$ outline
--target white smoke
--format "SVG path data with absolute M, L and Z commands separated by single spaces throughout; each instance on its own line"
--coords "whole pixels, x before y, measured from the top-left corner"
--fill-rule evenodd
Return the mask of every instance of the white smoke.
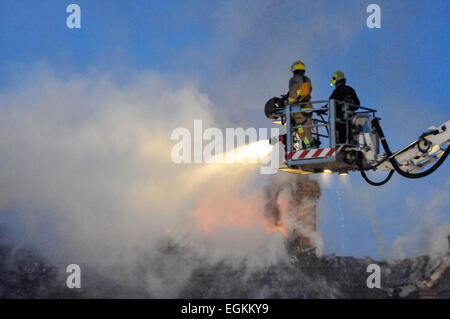
M 429 255 L 435 258 L 438 258 L 449 251 L 449 245 L 447 237 L 450 233 L 450 222 L 445 222 L 446 207 L 447 203 L 442 198 L 447 198 L 450 186 L 450 179 L 448 179 L 446 184 L 440 189 L 433 189 L 428 195 L 426 201 L 422 201 L 416 198 L 407 198 L 406 203 L 410 217 L 415 221 L 413 226 L 405 235 L 397 237 L 393 245 L 393 249 L 390 257 L 393 259 L 404 258 L 413 255 Z
M 202 94 L 190 83 L 180 83 L 175 88 L 170 81 L 152 73 L 138 74 L 128 82 L 119 84 L 108 77 L 97 74 L 80 75 L 64 81 L 55 76 L 48 67 L 41 65 L 29 75 L 33 82 L 0 94 L 0 213 L 0 219 L 7 223 L 10 215 L 21 225 L 22 233 L 15 234 L 17 242 L 35 244 L 43 254 L 56 264 L 78 263 L 100 271 L 112 273 L 128 282 L 137 281 L 136 276 L 142 275 L 152 296 L 173 297 L 190 277 L 191 271 L 203 262 L 216 263 L 222 260 L 238 265 L 243 262 L 251 269 L 274 264 L 286 257 L 283 232 L 269 228 L 264 213 L 265 194 L 262 186 L 270 181 L 268 177 L 259 174 L 258 165 L 216 165 L 172 164 L 169 154 L 174 143 L 170 139 L 171 131 L 177 127 L 192 127 L 194 119 L 202 119 L 205 127 L 215 125 L 214 108 L 206 95 Z M 163 259 L 158 247 L 168 240 L 180 244 L 189 254 Z M 136 270 L 137 265 L 148 269 L 140 275 Z

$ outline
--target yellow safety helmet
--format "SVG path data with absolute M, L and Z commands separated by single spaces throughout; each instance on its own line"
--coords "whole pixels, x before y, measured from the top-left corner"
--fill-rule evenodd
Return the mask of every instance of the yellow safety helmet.
M 335 84 L 341 80 L 345 80 L 345 76 L 343 72 L 341 71 L 336 71 L 332 76 L 330 86 L 334 86 Z
M 305 71 L 305 65 L 302 61 L 298 60 L 294 62 L 293 62 L 291 66 L 291 72 L 293 72 L 297 70 L 301 70 Z

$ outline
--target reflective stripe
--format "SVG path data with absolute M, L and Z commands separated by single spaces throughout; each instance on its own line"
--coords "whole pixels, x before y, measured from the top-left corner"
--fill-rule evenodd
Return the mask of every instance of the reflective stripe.
M 308 139 L 306 138 L 308 137 L 304 137 L 303 142 L 304 142 L 306 147 L 310 147 L 310 143 Z
M 306 136 L 300 139 L 304 142 L 306 147 L 310 147 L 310 143 L 307 137 Z M 298 129 L 298 134 L 301 135 L 305 132 L 304 131 L 302 127 L 301 127 L 299 128 Z
M 306 155 L 311 151 L 305 150 L 307 151 L 300 152 L 300 156 L 298 156 L 298 159 L 302 159 L 306 157 Z
M 317 149 L 312 156 L 314 158 L 319 157 L 323 150 L 324 149 Z
M 298 160 L 303 159 L 318 158 L 322 158 L 331 156 L 335 155 L 336 148 L 323 148 L 321 149 L 301 150 L 292 152 L 287 155 L 286 158 L 288 160 Z
M 326 155 L 326 157 L 334 155 L 335 149 L 336 148 L 331 148 L 330 150 Z
M 286 156 L 287 161 L 288 159 L 289 161 L 296 152 L 292 152 L 290 153 Z

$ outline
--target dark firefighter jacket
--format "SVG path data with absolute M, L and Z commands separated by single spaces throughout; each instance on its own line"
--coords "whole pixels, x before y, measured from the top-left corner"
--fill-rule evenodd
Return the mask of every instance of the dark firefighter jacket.
M 358 97 L 355 91 L 352 87 L 345 85 L 347 84 L 340 83 L 342 84 L 337 84 L 336 88 L 335 88 L 330 97 L 330 99 L 333 99 L 357 105 L 361 105 Z M 339 118 L 343 118 L 344 113 L 343 106 L 338 104 L 336 106 L 336 116 Z M 354 107 L 350 107 L 350 110 L 354 111 L 358 108 Z

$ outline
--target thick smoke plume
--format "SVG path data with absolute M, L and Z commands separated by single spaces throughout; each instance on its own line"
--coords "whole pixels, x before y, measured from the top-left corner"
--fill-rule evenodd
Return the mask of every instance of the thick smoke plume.
M 1 93 L 0 140 L 0 218 L 6 226 L 14 247 L 34 246 L 40 255 L 61 270 L 69 263 L 80 264 L 88 276 L 110 278 L 115 284 L 131 285 L 139 283 L 144 294 L 156 297 L 176 297 L 199 266 L 227 263 L 231 267 L 245 267 L 248 274 L 287 259 L 286 236 L 312 235 L 313 229 L 299 229 L 300 211 L 310 209 L 321 192 L 314 181 L 316 195 L 302 201 L 299 190 L 309 180 L 288 176 L 269 177 L 259 174 L 259 165 L 251 164 L 176 165 L 171 162 L 170 152 L 174 142 L 170 140 L 170 132 L 177 127 L 192 128 L 194 119 L 202 119 L 204 127 L 215 126 L 214 105 L 189 82 L 173 90 L 168 81 L 155 74 L 137 74 L 128 82 L 119 84 L 108 78 L 94 73 L 65 80 L 58 79 L 46 66 L 41 66 L 30 75 L 32 82 Z M 270 195 L 270 188 L 278 195 Z
M 260 175 L 257 164 L 175 165 L 170 160 L 170 131 L 176 127 L 192 128 L 194 119 L 203 119 L 205 127 L 215 125 L 216 114 L 214 105 L 192 85 L 187 83 L 174 89 L 168 81 L 155 74 L 137 74 L 124 84 L 94 73 L 61 81 L 46 67 L 42 67 L 30 74 L 31 82 L 0 94 L 0 219 L 3 226 L 0 230 L 0 297 L 179 297 L 316 298 L 417 296 L 417 283 L 431 275 L 442 259 L 424 257 L 392 264 L 381 263 L 387 286 L 381 290 L 368 290 L 365 282 L 367 265 L 376 262 L 369 258 L 321 256 L 322 240 L 315 224 L 316 203 L 321 194 L 319 183 L 306 177 L 281 174 L 270 176 Z M 72 291 L 65 287 L 65 266 L 74 263 L 80 264 L 83 273 L 82 290 Z M 401 248 L 406 238 L 397 242 Z

